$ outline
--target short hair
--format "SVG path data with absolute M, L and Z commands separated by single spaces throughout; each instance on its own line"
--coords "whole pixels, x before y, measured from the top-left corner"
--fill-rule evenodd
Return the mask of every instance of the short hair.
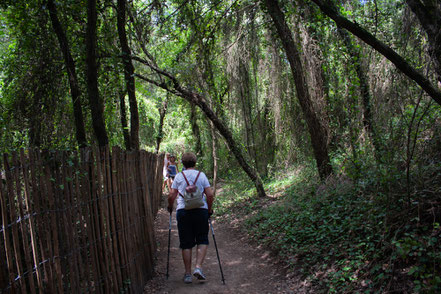
M 195 167 L 197 159 L 196 155 L 194 153 L 190 152 L 187 152 L 182 155 L 182 162 L 185 168 L 191 168 Z

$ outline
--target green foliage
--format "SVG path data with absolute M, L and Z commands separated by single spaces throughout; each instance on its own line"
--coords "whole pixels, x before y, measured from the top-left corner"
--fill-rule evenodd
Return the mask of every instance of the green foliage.
M 242 218 L 247 231 L 253 239 L 273 250 L 294 270 L 298 271 L 323 289 L 327 293 L 372 293 L 392 291 L 396 289 L 408 288 L 417 293 L 434 293 L 440 290 L 440 280 L 441 244 L 439 218 L 424 213 L 424 219 L 415 214 L 425 202 L 415 202 L 414 208 L 403 208 L 402 202 L 395 195 L 399 178 L 384 180 L 389 183 L 373 189 L 373 183 L 380 182 L 384 174 L 371 175 L 374 179 L 356 182 L 344 176 L 331 178 L 321 185 L 310 171 L 314 167 L 308 167 L 288 174 L 284 177 L 275 176 L 265 184 L 268 193 L 277 200 L 266 199 L 255 200 L 240 180 L 223 185 L 224 192 L 217 198 L 216 214 L 220 214 L 227 218 Z M 438 169 L 430 169 L 432 173 Z
M 266 12 L 255 1 L 144 1 L 134 0 L 129 2 L 127 31 L 132 53 L 173 74 L 182 86 L 203 95 L 207 103 L 231 131 L 250 164 L 262 175 L 270 199 L 256 199 L 252 185 L 223 140 L 217 140 L 218 175 L 227 191 L 216 201 L 217 214 L 237 213 L 245 216 L 248 230 L 257 240 L 278 251 L 293 268 L 299 266 L 305 275 L 319 283 L 329 292 L 385 291 L 403 281 L 413 292 L 436 292 L 440 290 L 439 188 L 441 153 L 441 109 L 379 54 L 355 38 L 351 38 L 353 48 L 343 41 L 334 23 L 308 1 L 284 1 L 282 6 L 288 22 L 300 44 L 303 65 L 319 64 L 317 76 L 322 76 L 323 81 L 308 80 L 310 90 L 325 93 L 312 102 L 325 109 L 321 122 L 329 131 L 328 138 L 331 161 L 337 175 L 323 183 L 319 182 L 305 116 L 297 98 L 292 75 L 282 44 L 274 32 Z M 55 149 L 76 148 L 72 104 L 63 58 L 45 6 L 41 0 L 2 1 L 0 9 L 0 150 L 4 152 L 33 145 Z M 195 136 L 201 137 L 202 148 L 197 166 L 211 174 L 214 163 L 210 125 L 199 109 L 190 123 L 190 104 L 179 98 L 137 78 L 136 95 L 138 100 L 141 147 L 154 152 L 158 135 L 162 140 L 160 151 L 174 153 L 179 157 L 184 151 L 195 150 Z M 415 67 L 434 81 L 431 57 L 427 55 L 427 38 L 403 1 L 382 0 L 378 1 L 346 1 L 339 6 L 341 13 L 368 30 L 399 53 Z M 111 145 L 125 145 L 121 123 L 120 97 L 125 87 L 116 22 L 116 12 L 110 0 L 98 3 L 99 92 L 104 105 L 104 115 Z M 58 13 L 76 64 L 88 140 L 93 145 L 92 120 L 86 97 L 85 48 L 86 9 L 83 1 L 56 1 Z M 374 133 L 367 126 L 359 67 L 364 71 L 368 82 Z M 172 81 L 154 73 L 145 65 L 134 61 L 135 72 L 172 88 Z M 159 108 L 169 95 L 168 107 L 162 131 L 159 135 Z M 130 129 L 130 110 L 126 99 L 127 117 Z M 198 124 L 199 134 L 193 133 L 192 124 Z

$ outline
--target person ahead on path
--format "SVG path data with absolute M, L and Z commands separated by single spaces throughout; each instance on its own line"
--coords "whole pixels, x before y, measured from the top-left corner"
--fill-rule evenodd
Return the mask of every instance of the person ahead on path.
M 178 165 L 176 162 L 176 158 L 174 155 L 170 155 L 168 165 L 167 163 L 168 180 L 167 184 L 170 191 L 170 189 L 175 177 L 179 171 Z
M 167 168 L 169 164 L 170 153 L 166 153 L 166 155 L 164 157 L 163 174 L 163 182 L 162 191 L 164 191 L 166 183 L 167 185 L 168 183 L 168 172 Z M 170 191 L 170 186 L 169 189 Z
M 192 283 L 191 269 L 192 249 L 196 245 L 196 261 L 195 268 L 193 275 L 200 280 L 206 280 L 206 276 L 202 273 L 202 267 L 208 248 L 208 234 L 209 230 L 208 219 L 212 212 L 212 205 L 214 200 L 214 196 L 208 180 L 205 174 L 195 169 L 197 159 L 195 154 L 191 153 L 185 153 L 182 157 L 182 162 L 186 170 L 177 174 L 171 188 L 168 198 L 168 212 L 172 212 L 175 200 L 177 197 L 176 217 L 177 221 L 180 245 L 185 269 L 184 283 Z M 195 185 L 203 195 L 200 207 L 192 208 L 184 198 L 186 194 L 186 188 L 191 185 Z

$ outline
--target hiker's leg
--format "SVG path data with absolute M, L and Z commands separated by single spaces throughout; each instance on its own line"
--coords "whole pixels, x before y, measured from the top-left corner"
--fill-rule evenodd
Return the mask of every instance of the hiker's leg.
M 199 245 L 197 246 L 196 255 L 196 263 L 195 267 L 200 268 L 202 268 L 202 265 L 204 261 L 207 252 L 208 246 L 209 245 Z
M 185 269 L 185 274 L 191 274 L 191 263 L 192 253 L 192 249 L 183 249 L 182 251 L 182 255 L 184 263 Z
M 171 181 L 170 177 L 168 177 L 167 182 L 167 186 L 169 191 L 171 191 Z
M 208 239 L 208 234 L 209 230 L 208 223 L 208 209 L 200 209 L 198 213 L 197 225 L 195 231 L 196 229 L 196 242 L 197 246 L 196 253 L 196 267 L 201 268 L 207 252 L 209 242 Z
M 183 209 L 178 209 L 176 213 L 176 217 L 178 229 L 180 243 L 180 247 L 182 250 L 182 255 L 185 268 L 185 274 L 191 274 L 191 268 L 192 248 L 196 245 L 192 233 L 191 223 L 188 222 L 188 212 Z

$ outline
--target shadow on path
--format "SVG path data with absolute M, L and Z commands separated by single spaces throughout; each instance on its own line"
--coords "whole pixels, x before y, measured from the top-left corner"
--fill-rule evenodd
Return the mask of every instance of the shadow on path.
M 155 225 L 155 232 L 158 244 L 156 260 L 156 270 L 154 278 L 146 285 L 144 293 L 183 293 L 187 294 L 198 293 L 304 293 L 301 289 L 293 290 L 292 282 L 287 281 L 284 273 L 280 266 L 275 265 L 269 253 L 250 245 L 246 237 L 227 223 L 219 223 L 213 218 L 212 222 L 214 229 L 225 279 L 225 285 L 223 285 L 213 240 L 210 232 L 210 245 L 203 269 L 207 277 L 207 282 L 200 282 L 193 278 L 193 284 L 183 284 L 184 269 L 179 244 L 175 214 L 173 211 L 169 274 L 169 279 L 165 280 L 167 253 L 168 231 L 169 214 L 163 207 L 158 213 Z M 192 269 L 194 269 L 195 253 L 193 249 L 193 260 Z

